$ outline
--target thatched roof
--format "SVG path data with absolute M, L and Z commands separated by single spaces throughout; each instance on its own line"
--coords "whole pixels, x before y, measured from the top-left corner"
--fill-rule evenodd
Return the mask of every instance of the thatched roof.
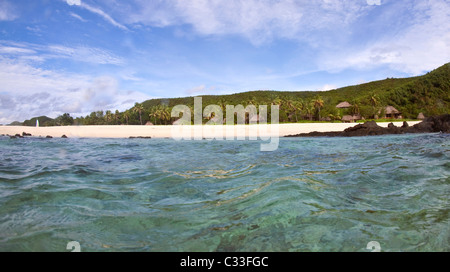
M 346 115 L 342 117 L 342 121 L 346 122 L 350 122 L 354 121 L 354 120 L 353 116 L 349 115 Z
M 335 107 L 338 108 L 350 108 L 352 105 L 348 102 L 345 101 L 340 103 Z
M 424 114 L 423 113 L 419 113 L 419 115 L 417 117 L 418 120 L 424 120 L 425 118 Z
M 347 115 L 343 116 L 342 121 L 347 122 L 351 122 L 355 121 L 360 120 L 362 119 L 361 115 L 357 114 L 359 115 Z
M 387 106 L 385 109 L 385 113 L 388 114 L 400 114 L 400 113 L 397 109 L 392 106 Z

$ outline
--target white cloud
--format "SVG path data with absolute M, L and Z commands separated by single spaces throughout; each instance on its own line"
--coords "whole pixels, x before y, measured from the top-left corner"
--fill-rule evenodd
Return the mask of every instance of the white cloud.
M 404 72 L 413 75 L 419 75 L 436 68 L 450 61 L 450 23 L 450 2 L 443 0 L 436 0 L 427 2 L 416 2 L 410 7 L 414 16 L 407 28 L 402 29 L 397 32 L 395 36 L 385 36 L 361 49 L 349 48 L 341 49 L 331 53 L 324 53 L 319 61 L 321 69 L 332 71 L 338 71 L 349 68 L 366 69 L 382 66 L 387 66 L 394 70 Z
M 72 13 L 69 13 L 71 16 L 81 21 L 82 22 L 87 22 L 87 20 L 86 20 L 79 15 L 71 12 Z
M 66 0 L 67 4 L 70 5 L 75 5 L 80 6 L 81 4 L 81 0 Z
M 318 91 L 327 91 L 337 89 L 337 86 L 335 85 L 329 84 L 327 84 L 317 90 Z
M 19 43 L 8 41 L 0 41 L 0 53 L 6 56 L 14 57 L 21 60 L 25 60 L 42 61 L 54 59 L 70 59 L 76 62 L 82 62 L 94 64 L 102 64 L 121 65 L 125 63 L 125 60 L 107 50 L 93 47 L 83 46 L 75 46 L 71 47 L 59 45 L 40 45 L 28 43 Z
M 11 21 L 16 19 L 17 17 L 18 19 L 18 15 L 13 5 L 9 2 L 5 0 L 0 0 L 0 21 Z
M 119 57 L 114 55 L 106 50 L 102 49 L 84 46 L 80 46 L 70 47 L 58 45 L 50 45 L 45 49 L 49 51 L 47 57 L 52 58 L 68 58 L 78 62 L 84 62 L 96 64 L 107 64 L 120 65 L 124 63 L 123 59 Z
M 50 117 L 55 117 L 63 113 L 67 112 L 74 116 L 84 116 L 93 111 L 102 110 L 113 110 L 118 109 L 122 111 L 133 106 L 134 102 L 149 99 L 150 97 L 142 93 L 123 90 L 120 87 L 118 82 L 115 78 L 106 76 L 101 77 L 97 77 L 47 70 L 35 67 L 26 63 L 1 57 L 0 62 L 0 104 L 2 110 L 0 114 L 0 123 L 9 123 L 13 121 L 22 121 L 29 118 L 42 115 L 46 115 Z
M 209 1 L 199 0 L 186 1 L 168 0 L 147 1 L 141 0 L 135 0 L 137 7 L 134 11 L 126 10 L 122 17 L 130 23 L 141 23 L 161 27 L 176 25 L 190 25 L 197 34 L 204 35 L 237 35 L 245 37 L 254 44 L 262 44 L 277 38 L 284 38 L 297 40 L 304 39 L 317 32 L 326 29 L 335 29 L 340 26 L 349 24 L 359 17 L 367 6 L 355 1 L 333 0 L 316 1 L 298 0 L 272 1 L 251 0 L 239 1 L 229 1 L 213 0 Z
M 16 47 L 12 46 L 4 46 L 0 44 L 0 54 L 6 54 L 15 55 L 20 54 L 18 55 L 27 54 L 35 54 L 36 52 L 36 51 L 25 48 Z
M 119 28 L 123 30 L 128 30 L 128 28 L 122 24 L 121 24 L 115 20 L 108 14 L 101 9 L 90 5 L 85 3 L 80 0 L 66 0 L 67 4 L 73 6 L 71 5 L 75 5 L 87 10 L 93 13 L 98 15 L 108 22 L 114 26 Z M 71 14 L 71 16 L 73 16 L 79 19 L 83 19 L 80 16 Z
M 381 0 L 367 0 L 367 4 L 370 5 L 381 5 Z

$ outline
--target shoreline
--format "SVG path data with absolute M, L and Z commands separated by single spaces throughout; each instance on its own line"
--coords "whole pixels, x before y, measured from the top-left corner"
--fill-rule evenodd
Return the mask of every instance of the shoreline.
M 77 126 L 43 127 L 11 126 L 0 126 L 0 134 L 12 136 L 18 134 L 22 135 L 23 132 L 31 134 L 32 136 L 43 137 L 50 136 L 56 138 L 61 138 L 64 134 L 69 138 L 128 138 L 132 137 L 171 138 L 175 137 L 192 138 L 218 138 L 255 137 L 284 137 L 297 134 L 316 132 L 341 132 L 348 128 L 357 126 L 359 123 L 288 123 L 290 124 L 267 125 L 239 125 L 231 126 L 223 125 L 219 126 L 207 125 L 200 126 L 196 125 L 184 126 L 127 126 L 123 125 L 115 126 Z M 376 123 L 381 127 L 388 127 L 388 122 Z M 422 121 L 409 121 L 408 124 L 412 126 Z M 395 126 L 401 126 L 404 122 L 393 122 Z

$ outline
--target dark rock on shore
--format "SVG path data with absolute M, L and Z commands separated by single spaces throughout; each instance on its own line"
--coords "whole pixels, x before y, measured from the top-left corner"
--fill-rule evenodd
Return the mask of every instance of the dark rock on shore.
M 151 139 L 151 137 L 147 136 L 149 137 L 145 136 L 141 136 L 135 137 L 132 136 L 128 138 L 131 139 Z
M 32 134 L 24 132 L 22 134 L 23 137 L 29 136 L 30 138 L 32 135 Z
M 450 133 L 450 114 L 440 115 L 442 116 L 427 117 L 424 121 L 413 126 L 409 126 L 405 121 L 402 127 L 397 127 L 392 123 L 389 124 L 387 128 L 379 127 L 375 121 L 371 121 L 348 128 L 342 132 L 314 132 L 295 135 L 290 135 L 285 137 L 346 137 L 365 136 L 380 135 L 395 134 L 418 133 Z
M 65 135 L 62 135 L 61 139 L 62 138 L 69 138 Z
M 50 139 L 54 137 L 47 135 L 49 136 L 46 136 L 47 139 Z

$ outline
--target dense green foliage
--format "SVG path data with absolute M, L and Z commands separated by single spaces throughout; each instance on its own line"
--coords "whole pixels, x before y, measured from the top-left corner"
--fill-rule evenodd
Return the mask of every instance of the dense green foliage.
M 297 92 L 263 91 L 254 91 L 229 95 L 208 95 L 202 96 L 203 109 L 208 105 L 217 105 L 223 109 L 226 118 L 226 105 L 241 105 L 245 107 L 249 105 L 260 106 L 258 105 L 268 105 L 268 122 L 271 117 L 270 105 L 280 105 L 280 122 L 331 121 L 340 121 L 344 115 L 359 115 L 365 119 L 371 119 L 384 116 L 384 110 L 386 106 L 392 106 L 399 110 L 403 118 L 416 119 L 419 113 L 429 116 L 438 115 L 450 112 L 450 62 L 433 71 L 422 76 L 398 79 L 392 78 L 338 89 L 324 92 L 313 92 L 309 91 Z M 149 122 L 159 125 L 170 124 L 179 118 L 171 118 L 172 108 L 177 105 L 187 105 L 191 110 L 192 121 L 194 114 L 194 97 L 154 99 L 138 103 L 132 108 L 123 112 L 99 111 L 93 112 L 88 116 L 75 119 L 71 124 L 80 125 L 143 125 Z M 353 106 L 347 109 L 338 109 L 335 105 L 345 101 L 349 102 Z M 60 115 L 53 124 L 58 125 L 67 124 L 60 119 L 67 120 Z M 35 126 L 35 120 L 30 122 Z M 207 122 L 206 117 L 202 122 Z
M 36 120 L 39 120 L 39 126 L 45 127 L 48 126 L 55 126 L 56 124 L 55 120 L 46 116 L 39 116 L 41 117 L 36 117 L 29 120 L 27 120 L 23 122 L 23 126 L 36 126 Z
M 39 120 L 39 126 L 43 127 L 54 126 L 66 126 L 73 125 L 74 121 L 73 117 L 71 117 L 69 113 L 66 113 L 60 116 L 59 116 L 55 119 L 50 118 L 46 116 L 42 116 L 33 118 L 29 120 L 27 120 L 22 123 L 15 122 L 9 125 L 15 125 L 32 126 L 36 126 L 36 121 Z

